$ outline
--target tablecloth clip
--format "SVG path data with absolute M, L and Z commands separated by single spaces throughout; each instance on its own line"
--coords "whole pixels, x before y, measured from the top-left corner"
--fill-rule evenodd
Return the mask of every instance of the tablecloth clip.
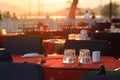
M 120 68 L 116 68 L 116 69 L 113 70 L 116 71 L 120 70 Z

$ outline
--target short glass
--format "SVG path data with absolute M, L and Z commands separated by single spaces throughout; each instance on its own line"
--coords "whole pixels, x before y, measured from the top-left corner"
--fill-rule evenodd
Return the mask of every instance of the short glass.
M 79 54 L 78 61 L 81 63 L 86 64 L 90 64 L 91 62 L 90 50 L 88 49 L 81 49 L 79 50 Z
M 63 63 L 74 63 L 76 59 L 75 49 L 65 49 L 64 52 L 63 59 Z

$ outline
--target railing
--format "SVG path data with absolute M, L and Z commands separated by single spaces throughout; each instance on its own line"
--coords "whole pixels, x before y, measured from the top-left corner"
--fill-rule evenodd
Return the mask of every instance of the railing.
M 47 25 L 48 29 L 51 30 L 57 30 L 67 27 L 67 28 L 71 27 L 75 27 L 79 25 L 76 24 L 80 21 L 81 21 L 85 20 L 81 18 L 77 19 L 59 19 L 53 20 L 55 19 L 51 19 L 43 18 L 45 19 L 41 18 L 43 19 L 36 18 L 38 19 L 16 19 L 18 20 L 10 19 L 2 19 L 0 22 L 0 28 L 2 29 L 6 29 L 8 33 L 9 32 L 21 32 L 24 30 L 22 29 L 28 28 L 32 28 L 33 29 L 34 28 L 39 29 L 37 28 L 39 23 L 41 22 Z M 98 21 L 103 21 L 103 19 L 95 19 Z

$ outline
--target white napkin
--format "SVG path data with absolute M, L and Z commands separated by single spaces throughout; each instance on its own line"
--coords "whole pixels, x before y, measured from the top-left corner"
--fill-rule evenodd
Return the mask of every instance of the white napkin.
M 40 54 L 38 53 L 27 53 L 22 56 L 23 57 L 31 57 L 40 56 Z

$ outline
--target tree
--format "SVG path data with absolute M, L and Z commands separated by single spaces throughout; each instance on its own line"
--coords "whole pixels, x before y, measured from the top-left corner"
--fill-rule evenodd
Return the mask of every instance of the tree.
M 11 18 L 10 12 L 9 11 L 5 11 L 2 15 L 3 15 L 3 18 Z
M 69 17 L 71 19 L 75 19 L 77 6 L 78 2 L 78 0 L 73 0 L 73 1 L 70 8 Z
M 101 10 L 101 15 L 105 17 L 109 17 L 110 15 L 110 9 L 109 11 L 110 7 L 110 4 L 106 4 L 106 6 L 105 4 Z M 115 3 L 112 3 L 112 14 L 111 12 L 112 16 L 118 16 L 119 14 L 119 4 Z

